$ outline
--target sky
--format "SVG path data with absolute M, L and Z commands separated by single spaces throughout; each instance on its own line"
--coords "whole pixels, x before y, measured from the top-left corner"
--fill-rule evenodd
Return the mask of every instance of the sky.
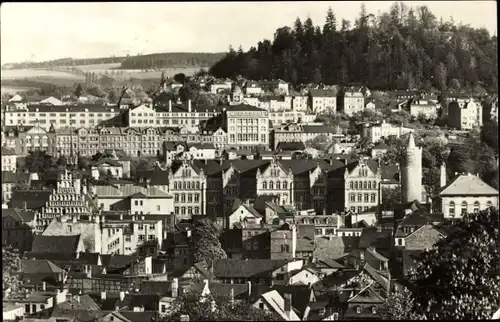
M 219 2 L 121 3 L 115 2 L 101 3 L 2 3 L 0 10 L 1 34 L 1 64 L 25 61 L 42 61 L 68 57 L 77 58 L 88 58 L 142 54 L 161 52 L 226 52 L 231 44 L 236 49 L 241 45 L 245 51 L 265 38 L 272 39 L 277 28 L 284 26 L 292 26 L 297 16 L 304 20 L 309 16 L 315 25 L 323 25 L 328 7 L 331 6 L 339 22 L 343 18 L 353 22 L 359 14 L 362 1 L 307 1 L 302 2 Z M 453 16 L 454 21 L 480 28 L 486 28 L 492 34 L 497 32 L 496 1 L 402 1 L 411 7 L 426 5 L 439 18 L 446 20 Z M 365 5 L 368 13 L 376 14 L 380 11 L 388 11 L 392 1 L 366 1 Z

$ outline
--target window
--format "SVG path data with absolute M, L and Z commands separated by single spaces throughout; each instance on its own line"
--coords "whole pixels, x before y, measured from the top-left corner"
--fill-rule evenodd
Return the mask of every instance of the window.
M 456 216 L 455 215 L 455 204 L 452 200 L 449 204 L 449 215 L 452 217 Z
M 359 314 L 361 314 L 361 306 L 358 305 L 356 308 L 356 312 Z
M 362 194 L 358 194 L 357 199 L 358 202 L 362 202 Z
M 135 207 L 136 206 L 138 206 L 138 201 L 136 199 L 134 202 Z
M 403 244 L 403 239 L 402 238 L 398 238 L 397 240 L 398 246 L 402 246 Z
M 354 194 L 356 193 L 350 193 L 350 200 L 351 202 L 355 202 L 356 195 Z
M 370 202 L 373 203 L 377 202 L 376 201 L 376 195 L 377 194 L 373 193 L 372 192 Z
M 477 201 L 475 201 L 474 204 L 474 213 L 478 213 L 480 208 L 480 203 Z
M 266 190 L 267 188 L 267 183 L 265 180 L 262 184 L 262 188 Z
M 463 201 L 461 205 L 461 214 L 462 216 L 466 214 L 467 212 L 467 202 L 465 201 Z
M 161 206 L 159 205 L 157 205 L 157 211 L 161 211 Z
M 365 193 L 364 196 L 364 201 L 365 203 L 369 202 L 369 194 Z
M 354 188 L 354 182 L 350 182 L 350 186 L 349 184 L 351 190 L 355 189 Z
M 374 306 L 372 308 L 372 314 L 377 314 L 377 308 L 378 307 Z
M 260 309 L 264 309 L 264 303 L 260 302 L 262 303 L 259 303 L 259 307 Z
M 41 310 L 44 310 L 45 309 L 45 305 L 43 304 L 41 304 L 40 307 Z

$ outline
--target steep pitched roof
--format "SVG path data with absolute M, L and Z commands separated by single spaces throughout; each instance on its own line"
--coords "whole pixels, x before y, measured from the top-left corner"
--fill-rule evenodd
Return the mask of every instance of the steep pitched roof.
M 229 278 L 233 277 L 238 278 L 259 276 L 268 273 L 281 267 L 288 263 L 288 260 L 257 259 L 252 259 L 251 261 L 234 259 L 222 259 L 214 261 L 213 272 L 216 277 L 223 278 Z
M 442 189 L 439 195 L 440 196 L 468 195 L 469 196 L 498 196 L 499 192 L 495 189 L 487 184 L 481 179 L 475 175 L 467 174 L 462 174 L 453 180 L 446 186 Z
M 52 194 L 52 190 L 28 190 L 22 191 L 18 190 L 14 190 L 11 197 L 10 204 L 10 208 L 18 208 L 23 209 L 26 204 L 26 209 L 31 209 L 35 210 L 44 207 L 47 201 L 49 201 L 50 195 Z
M 355 295 L 348 300 L 348 302 L 355 303 L 370 303 L 368 304 L 376 303 L 380 303 L 380 304 L 385 302 L 385 300 L 373 289 L 372 284 L 370 284 L 360 291 Z
M 62 273 L 63 271 L 62 269 L 52 262 L 48 260 L 40 260 L 34 259 L 36 260 L 23 259 L 21 262 L 21 268 L 23 273 L 30 274 L 41 274 L 58 273 Z
M 307 285 L 276 285 L 271 288 L 277 291 L 283 298 L 285 294 L 291 294 L 291 303 L 292 307 L 298 311 L 299 316 L 303 316 L 307 307 L 310 303 L 311 295 L 315 291 Z
M 31 211 L 26 211 L 18 209 L 9 208 L 7 209 L 2 209 L 2 217 L 6 217 L 8 216 L 12 217 L 16 221 L 25 223 L 33 221 L 35 217 L 35 212 Z
M 32 246 L 32 252 L 36 253 L 36 252 L 40 253 L 44 252 L 49 253 L 61 253 L 65 254 L 72 253 L 76 253 L 81 239 L 81 235 L 79 233 L 78 235 L 68 236 L 56 236 L 36 235 L 34 236 Z

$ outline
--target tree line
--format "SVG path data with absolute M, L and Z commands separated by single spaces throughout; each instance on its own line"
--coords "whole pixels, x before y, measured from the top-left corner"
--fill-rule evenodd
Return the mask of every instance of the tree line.
M 425 6 L 414 8 L 402 3 L 394 3 L 389 11 L 375 15 L 367 12 L 363 4 L 353 26 L 349 20 L 343 19 L 339 21 L 331 7 L 326 14 L 326 21 L 322 27 L 315 25 L 310 17 L 303 21 L 297 18 L 293 27 L 285 26 L 277 29 L 272 40 L 264 39 L 245 53 L 241 48 L 237 51 L 230 47 L 229 52 L 209 70 L 211 74 L 219 78 L 242 76 L 251 79 L 271 79 L 280 78 L 295 85 L 311 83 L 340 84 L 362 84 L 374 89 L 428 89 L 435 88 L 442 91 L 457 87 L 469 90 L 479 87 L 496 92 L 497 84 L 497 36 L 491 36 L 485 28 L 479 29 L 449 21 L 438 20 L 434 14 Z
M 121 68 L 126 69 L 152 69 L 161 68 L 184 67 L 202 67 L 211 66 L 218 61 L 224 56 L 224 53 L 160 53 L 156 54 L 142 55 L 127 57 L 121 64 Z

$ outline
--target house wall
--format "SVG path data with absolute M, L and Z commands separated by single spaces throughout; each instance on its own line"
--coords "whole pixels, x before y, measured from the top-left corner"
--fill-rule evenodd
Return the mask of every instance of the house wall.
M 31 250 L 34 233 L 33 228 L 26 223 L 22 223 L 19 225 L 12 217 L 8 216 L 3 218 L 2 219 L 2 245 L 9 245 L 17 249 L 22 253 Z M 35 223 L 30 223 L 33 225 Z
M 2 155 L 1 158 L 2 167 L 2 171 L 8 171 L 15 172 L 17 168 L 17 164 L 16 166 L 17 160 L 17 156 L 15 155 Z
M 158 197 L 153 197 L 147 198 L 145 199 L 135 198 L 131 200 L 130 210 L 132 214 L 169 214 L 174 211 L 173 198 L 169 196 L 170 197 Z
M 233 227 L 234 223 L 242 222 L 245 218 L 249 217 L 255 219 L 259 225 L 262 218 L 256 218 L 244 205 L 240 205 L 229 217 L 229 227 Z
M 102 248 L 101 239 L 101 233 L 100 228 L 98 223 L 92 222 L 85 222 L 79 221 L 75 222 L 69 221 L 65 222 L 61 222 L 57 220 L 53 220 L 42 234 L 46 236 L 72 235 L 76 235 L 80 234 L 86 251 L 91 252 L 101 252 Z
M 12 321 L 16 320 L 21 317 L 25 314 L 25 308 L 24 306 L 20 306 L 17 308 L 15 308 L 8 311 L 3 310 L 3 319 L 4 321 L 8 321 L 12 320 Z
M 445 218 L 461 218 L 462 209 L 461 202 L 467 202 L 467 213 L 474 213 L 474 202 L 479 202 L 479 210 L 483 210 L 487 208 L 487 203 L 491 202 L 492 206 L 498 207 L 498 196 L 442 196 L 442 211 Z M 454 201 L 455 207 L 455 214 L 453 217 L 450 213 L 450 203 Z

